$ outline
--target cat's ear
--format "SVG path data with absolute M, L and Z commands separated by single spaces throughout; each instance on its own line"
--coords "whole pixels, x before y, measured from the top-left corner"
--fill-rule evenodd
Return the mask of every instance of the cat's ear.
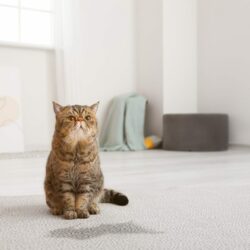
M 99 100 L 98 102 L 90 106 L 90 107 L 94 113 L 96 113 L 98 109 L 99 104 Z
M 59 113 L 62 109 L 63 107 L 59 104 L 53 101 L 53 106 L 55 114 Z

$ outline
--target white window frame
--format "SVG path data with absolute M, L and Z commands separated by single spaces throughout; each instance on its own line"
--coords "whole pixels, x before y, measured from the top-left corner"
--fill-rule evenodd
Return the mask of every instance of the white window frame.
M 42 10 L 34 8 L 25 7 L 21 7 L 21 0 L 18 0 L 18 5 L 16 6 L 5 4 L 0 3 L 0 7 L 6 7 L 16 9 L 18 10 L 18 41 L 12 42 L 14 41 L 6 41 L 0 40 L 0 46 L 7 47 L 26 48 L 37 49 L 54 50 L 54 43 L 53 41 L 53 45 L 49 46 L 50 45 L 37 44 L 29 43 L 25 43 L 21 41 L 21 10 L 28 10 L 36 12 L 50 13 L 53 17 L 55 13 L 55 8 L 54 3 L 51 10 Z M 54 27 L 55 25 L 53 21 L 52 23 L 52 27 L 51 32 L 52 32 L 51 36 L 54 41 Z M 53 0 L 51 1 L 55 2 L 55 0 Z M 52 18 L 55 19 L 55 18 L 56 17 Z

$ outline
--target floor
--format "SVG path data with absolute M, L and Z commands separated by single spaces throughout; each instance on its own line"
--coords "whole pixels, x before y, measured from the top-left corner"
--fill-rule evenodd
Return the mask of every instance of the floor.
M 188 152 L 175 152 L 156 150 L 137 152 L 102 152 L 101 157 L 102 167 L 105 177 L 106 186 L 129 190 L 132 186 L 137 188 L 137 190 L 145 190 L 145 186 L 157 183 L 155 190 L 159 190 L 174 186 L 188 186 L 205 185 L 203 186 L 250 184 L 250 148 L 246 147 L 234 147 L 229 150 L 224 152 L 210 152 L 206 153 Z M 0 169 L 2 170 L 0 176 L 0 196 L 34 195 L 43 194 L 43 180 L 45 171 L 46 157 L 46 153 L 37 154 L 29 154 L 24 157 L 18 155 L 18 159 L 7 156 L 0 157 Z
M 0 249 L 33 250 L 35 245 L 36 250 L 52 250 L 105 249 L 126 250 L 132 249 L 155 250 L 177 249 L 182 250 L 218 249 L 223 250 L 250 249 L 250 216 L 249 212 L 250 202 L 250 148 L 244 147 L 234 147 L 225 152 L 198 153 L 192 152 L 170 152 L 157 150 L 138 152 L 101 153 L 102 168 L 105 176 L 106 186 L 124 192 L 130 199 L 128 206 L 121 207 L 110 204 L 100 204 L 101 214 L 93 216 L 86 220 L 65 220 L 60 217 L 53 216 L 48 212 L 43 195 L 43 182 L 46 158 L 47 153 L 41 153 L 35 152 L 16 156 L 0 155 L 0 218 Z

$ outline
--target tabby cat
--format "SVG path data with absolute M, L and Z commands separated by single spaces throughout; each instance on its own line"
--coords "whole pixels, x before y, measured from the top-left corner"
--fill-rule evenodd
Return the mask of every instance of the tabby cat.
M 53 215 L 63 215 L 65 219 L 88 218 L 90 214 L 98 214 L 100 211 L 98 206 L 98 202 L 107 202 L 119 205 L 128 205 L 128 198 L 121 193 L 103 188 L 104 178 L 100 167 L 100 163 L 97 140 L 98 129 L 97 124 L 96 114 L 99 103 L 89 106 L 82 106 L 78 105 L 70 106 L 62 106 L 54 102 L 53 104 L 56 117 L 56 121 L 55 130 L 52 143 L 52 149 L 47 160 L 46 175 L 44 185 L 46 197 L 46 201 Z

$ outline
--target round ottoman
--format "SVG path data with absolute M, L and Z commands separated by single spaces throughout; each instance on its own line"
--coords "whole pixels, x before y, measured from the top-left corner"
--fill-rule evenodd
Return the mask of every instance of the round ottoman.
M 228 149 L 228 115 L 224 114 L 167 114 L 163 116 L 163 149 L 167 150 L 184 151 L 220 151 Z

